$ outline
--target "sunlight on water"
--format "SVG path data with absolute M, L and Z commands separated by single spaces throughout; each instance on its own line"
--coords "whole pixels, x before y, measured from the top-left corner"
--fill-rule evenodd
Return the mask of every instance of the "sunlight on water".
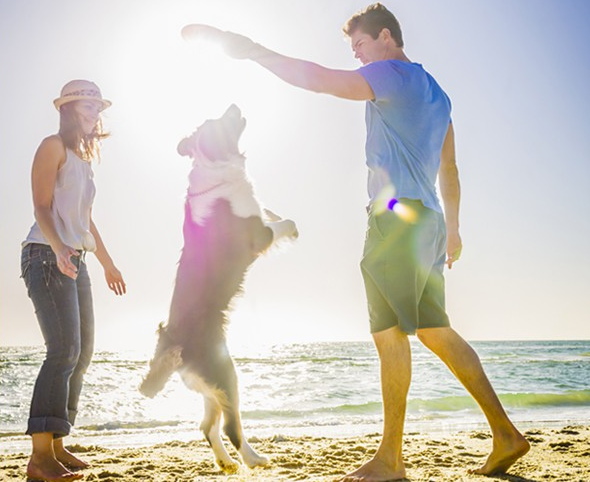
M 381 426 L 381 401 L 378 360 L 373 344 L 365 342 L 352 343 L 306 343 L 285 345 L 231 346 L 238 375 L 242 415 L 247 436 L 271 436 L 276 434 L 345 436 L 379 431 Z M 146 371 L 150 355 L 145 351 L 98 351 L 87 373 L 75 435 L 81 443 L 104 443 L 110 445 L 151 444 L 164 441 L 202 439 L 198 427 L 203 414 L 202 396 L 186 388 L 177 374 L 172 377 L 162 392 L 153 399 L 144 398 L 137 389 Z M 474 345 L 490 378 L 509 414 L 519 423 L 555 423 L 590 419 L 590 342 L 481 342 Z M 409 430 L 444 430 L 454 426 L 485 427 L 485 420 L 475 404 L 442 363 L 412 338 L 413 360 L 413 378 L 408 401 L 407 426 Z M 0 433 L 2 440 L 0 451 L 26 450 L 30 440 L 23 436 L 33 384 L 44 355 L 42 347 L 24 348 L 1 348 L 0 375 Z

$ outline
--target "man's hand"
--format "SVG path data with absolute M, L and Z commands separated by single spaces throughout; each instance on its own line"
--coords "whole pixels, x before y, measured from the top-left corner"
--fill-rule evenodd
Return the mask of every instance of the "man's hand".
M 454 233 L 448 233 L 447 238 L 447 258 L 446 263 L 449 269 L 451 269 L 454 262 L 458 261 L 461 255 L 462 247 L 462 241 L 460 236 L 458 232 Z
M 231 57 L 237 59 L 249 59 L 258 45 L 249 38 L 242 35 L 227 31 L 223 31 L 215 27 L 201 24 L 191 24 L 184 27 L 181 32 L 183 38 L 187 41 L 195 39 L 217 42 L 222 46 L 226 54 Z
M 201 24 L 191 24 L 184 26 L 181 32 L 183 39 L 187 41 L 192 40 L 201 40 L 199 39 L 216 41 L 220 39 L 221 36 L 224 32 L 217 28 L 212 26 Z

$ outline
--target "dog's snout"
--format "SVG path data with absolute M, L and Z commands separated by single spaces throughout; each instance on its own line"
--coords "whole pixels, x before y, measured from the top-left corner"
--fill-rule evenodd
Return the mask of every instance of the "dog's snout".
M 191 139 L 192 138 L 189 137 L 182 139 L 177 146 L 177 151 L 180 156 L 187 156 L 191 155 L 191 145 L 190 141 Z
M 241 112 L 240 108 L 236 105 L 235 104 L 231 104 L 226 111 L 223 117 L 227 116 L 235 118 L 240 118 L 241 116 Z

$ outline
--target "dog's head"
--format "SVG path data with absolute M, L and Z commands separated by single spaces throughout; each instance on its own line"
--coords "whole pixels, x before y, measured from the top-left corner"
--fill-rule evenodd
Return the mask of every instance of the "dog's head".
M 200 158 L 204 158 L 210 161 L 226 160 L 241 155 L 238 146 L 239 140 L 246 124 L 246 120 L 242 116 L 240 109 L 233 103 L 220 118 L 207 120 L 191 135 L 181 140 L 177 148 L 178 153 L 182 156 L 188 156 L 196 160 Z

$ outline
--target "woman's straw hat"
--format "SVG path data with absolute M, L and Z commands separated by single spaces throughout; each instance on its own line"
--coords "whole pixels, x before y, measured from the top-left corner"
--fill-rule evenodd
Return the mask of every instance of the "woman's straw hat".
M 93 100 L 101 102 L 102 106 L 101 111 L 112 105 L 110 101 L 103 99 L 100 89 L 95 83 L 85 80 L 74 80 L 69 82 L 62 88 L 60 97 L 53 101 L 55 107 L 59 110 L 61 106 L 69 102 L 80 100 Z

